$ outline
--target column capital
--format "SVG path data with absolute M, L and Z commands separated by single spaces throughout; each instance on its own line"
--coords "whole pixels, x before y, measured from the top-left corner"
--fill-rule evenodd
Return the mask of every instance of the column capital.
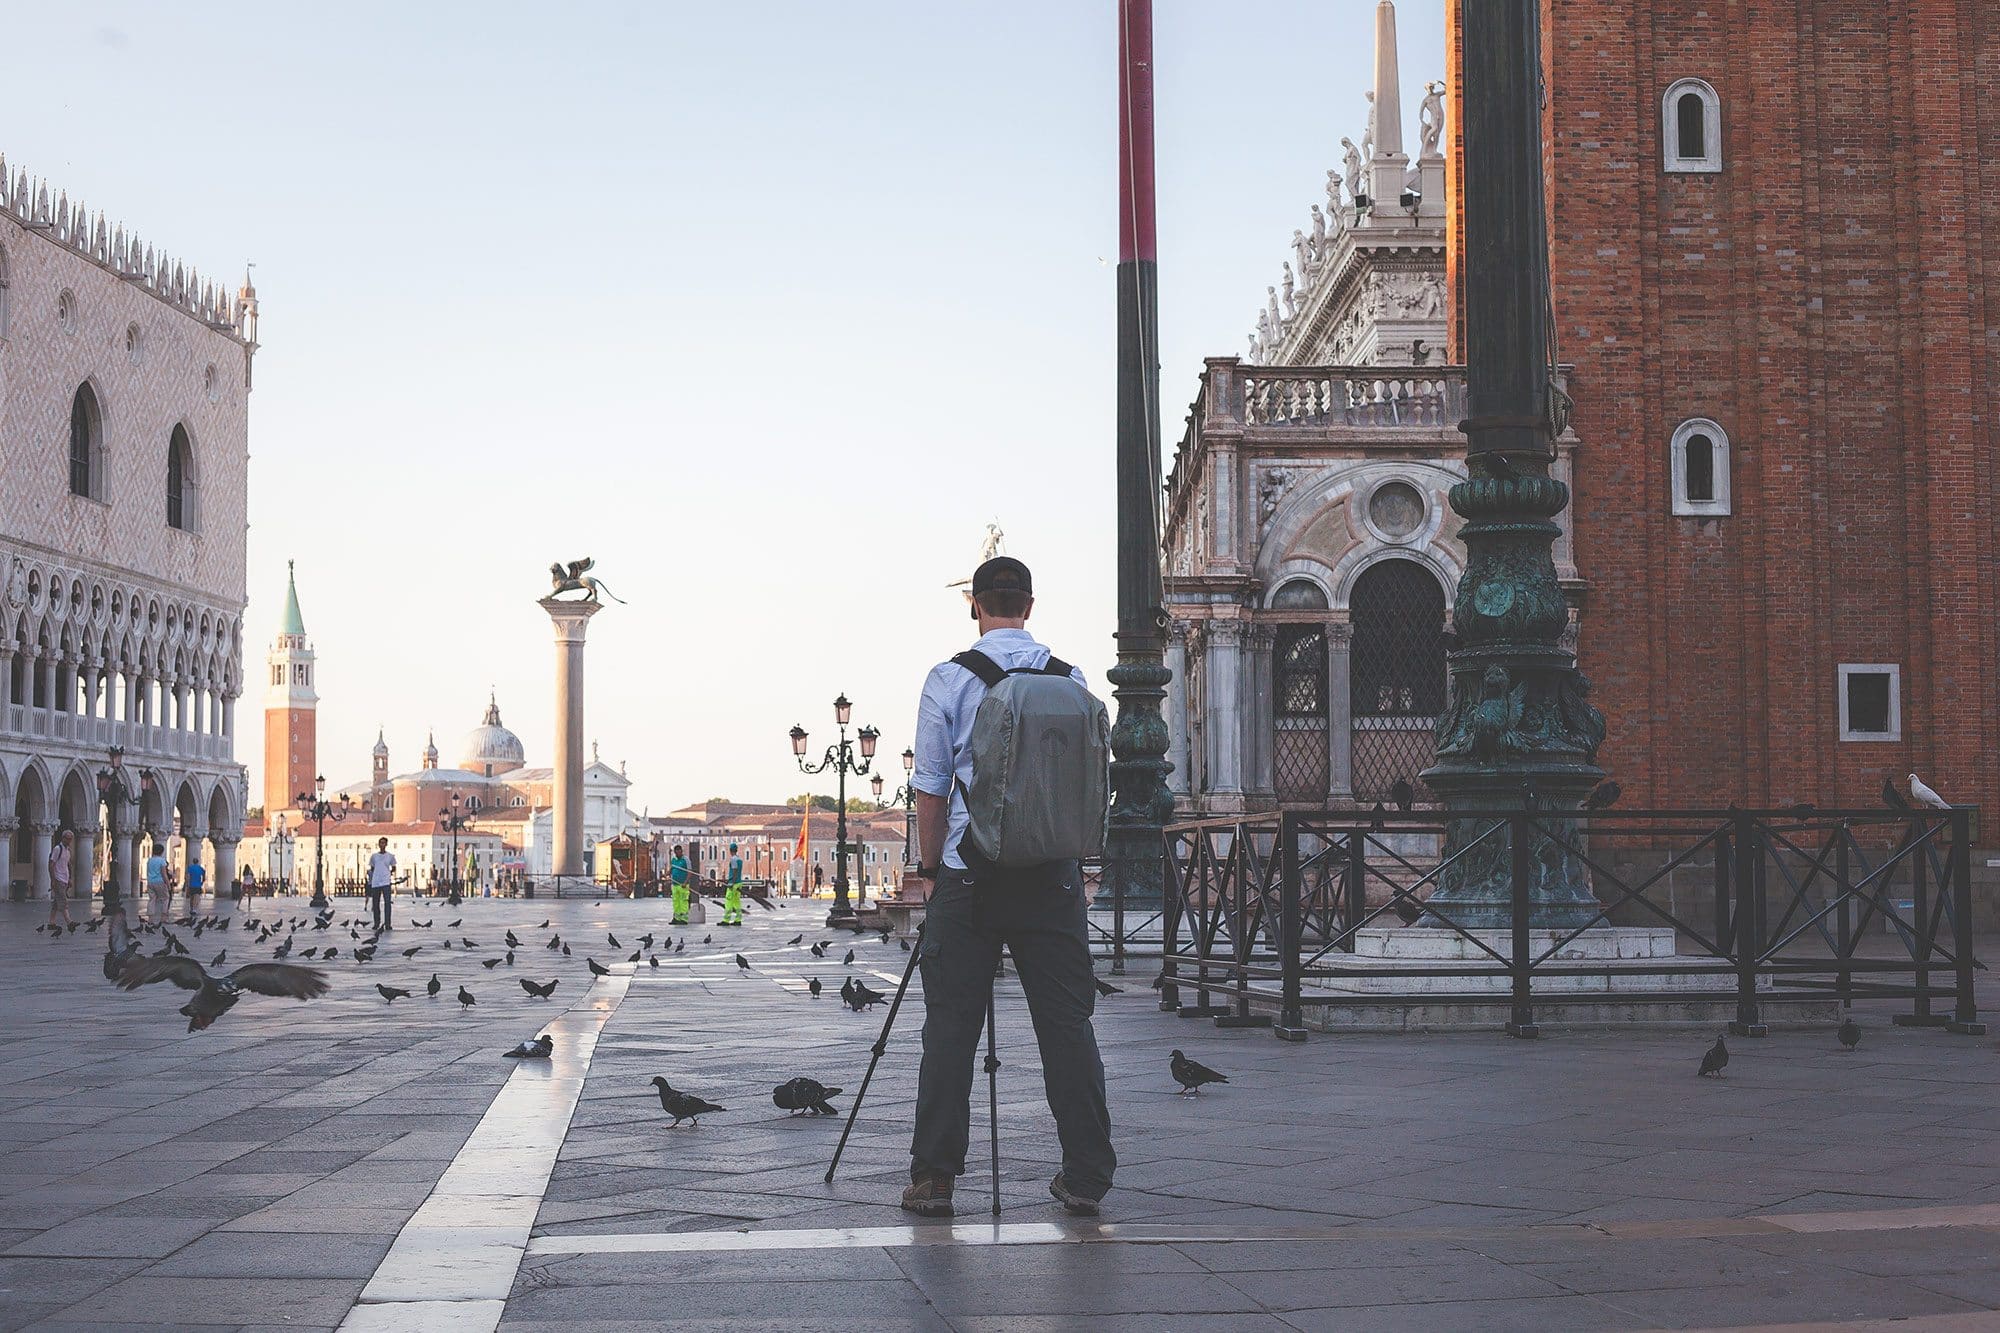
M 6 834 L 14 832 L 20 825 L 20 821 L 11 816 L 0 817 L 0 834 Z
M 61 826 L 58 822 L 51 820 L 44 820 L 40 821 L 31 821 L 24 826 L 34 835 L 52 836 L 58 832 Z
M 1327 624 L 1326 628 L 1329 644 L 1344 649 L 1351 644 L 1353 633 L 1352 623 L 1348 621 L 1335 621 Z
M 552 597 L 539 599 L 538 603 L 550 616 L 557 641 L 563 643 L 581 643 L 584 639 L 588 619 L 602 609 L 602 603 L 586 600 L 565 600 Z
M 243 836 L 239 831 L 235 833 L 212 833 L 208 835 L 210 841 L 218 847 L 233 847 L 241 843 Z

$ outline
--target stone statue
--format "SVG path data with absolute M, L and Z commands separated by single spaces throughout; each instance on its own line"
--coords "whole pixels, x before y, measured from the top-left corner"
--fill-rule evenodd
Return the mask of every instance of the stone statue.
M 1271 344 L 1275 332 L 1271 326 L 1269 310 L 1260 309 L 1257 315 L 1255 340 L 1260 353 Z
M 1283 336 L 1284 321 L 1280 311 L 1276 288 L 1267 284 L 1267 300 L 1266 313 L 1274 342 Z
M 1425 84 L 1426 94 L 1420 106 L 1421 157 L 1428 158 L 1439 156 L 1439 144 L 1444 126 L 1443 99 L 1446 85 L 1437 81 L 1430 81 Z
M 986 526 L 986 532 L 981 544 L 979 563 L 983 564 L 1004 552 L 1004 532 L 996 522 L 989 522 Z
M 1326 189 L 1328 203 L 1327 212 L 1337 229 L 1340 225 L 1342 214 L 1342 177 L 1337 169 L 1328 169 Z
M 1294 258 L 1294 266 L 1297 273 L 1302 277 L 1310 272 L 1313 253 L 1303 231 L 1296 228 L 1291 242 Z
M 1362 182 L 1362 162 L 1361 153 L 1350 138 L 1343 137 L 1341 143 L 1345 150 L 1343 164 L 1345 169 L 1350 193 L 1357 198 L 1364 192 Z
M 1248 350 L 1245 358 L 1246 362 L 1255 363 L 1259 360 L 1261 348 L 1258 336 L 1254 332 L 1248 335 Z
M 567 566 L 561 563 L 552 563 L 550 570 L 554 587 L 549 595 L 552 600 L 566 592 L 577 591 L 585 594 L 580 601 L 599 602 L 601 593 L 622 604 L 622 600 L 599 580 L 587 574 L 594 566 L 594 559 L 586 558 L 568 562 Z
M 1291 264 L 1288 262 L 1282 265 L 1282 306 L 1287 320 L 1295 319 L 1297 315 L 1296 290 L 1295 278 Z
M 1371 90 L 1364 93 L 1368 103 L 1368 110 L 1361 151 L 1369 161 L 1373 161 L 1375 156 L 1377 121 L 1377 109 L 1375 93 Z
M 1327 255 L 1327 222 L 1326 217 L 1319 205 L 1315 204 L 1310 207 L 1313 221 L 1311 244 L 1313 253 L 1319 262 L 1324 262 Z M 1337 175 L 1329 187 L 1337 194 Z

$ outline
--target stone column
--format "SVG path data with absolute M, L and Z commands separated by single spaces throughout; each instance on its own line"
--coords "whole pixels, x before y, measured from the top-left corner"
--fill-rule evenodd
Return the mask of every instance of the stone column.
M 579 876 L 585 873 L 584 856 L 582 779 L 584 764 L 584 643 L 588 619 L 602 608 L 600 603 L 587 600 L 566 601 L 551 597 L 538 602 L 552 620 L 556 645 L 556 730 L 552 848 L 554 875 Z
M 1253 622 L 1246 627 L 1248 689 L 1246 693 L 1245 726 L 1246 787 L 1253 804 L 1261 807 L 1275 804 L 1275 699 L 1274 657 L 1275 629 L 1273 625 Z
M 1245 751 L 1241 623 L 1233 620 L 1213 620 L 1208 623 L 1209 643 L 1206 661 L 1210 793 L 1215 813 L 1236 813 L 1243 809 L 1243 763 Z
M 117 861 L 114 876 L 122 901 L 129 904 L 136 899 L 140 887 L 137 853 L 139 833 L 135 819 L 123 823 L 114 838 Z
M 47 898 L 50 886 L 48 864 L 53 838 L 59 827 L 53 820 L 29 823 L 28 828 L 31 835 L 30 856 L 30 872 L 31 896 L 38 898 Z
M 241 833 L 211 833 L 211 839 L 214 849 L 214 864 L 211 868 L 210 882 L 211 890 L 217 894 L 219 899 L 228 895 L 238 876 L 238 846 L 241 840 Z
M 1171 623 L 1165 653 L 1165 665 L 1171 676 L 1166 709 L 1169 728 L 1170 747 L 1167 758 L 1171 766 L 1168 775 L 1168 788 L 1178 801 L 1184 801 L 1190 795 L 1190 778 L 1187 681 L 1187 623 L 1177 620 Z
M 1331 622 L 1327 627 L 1329 677 L 1328 688 L 1328 803 L 1347 803 L 1352 801 L 1352 743 L 1351 656 L 1352 626 L 1350 622 Z
M 87 905 L 94 886 L 97 845 L 101 830 L 96 824 L 88 824 L 75 829 L 72 850 L 72 896 Z
M 0 887 L 11 892 L 13 876 L 13 834 L 17 826 L 17 821 L 11 817 L 0 817 L 0 879 L 5 881 Z M 0 675 L 0 682 L 4 682 L 4 675 Z

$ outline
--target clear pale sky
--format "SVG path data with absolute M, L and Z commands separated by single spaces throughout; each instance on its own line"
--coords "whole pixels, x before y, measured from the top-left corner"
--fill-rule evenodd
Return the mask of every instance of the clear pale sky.
M 1037 574 L 1036 630 L 1101 689 L 1112 658 L 1116 31 L 1114 0 L 802 4 L 212 3 L 17 6 L 0 100 L 0 152 L 208 274 L 233 280 L 253 260 L 264 320 L 251 411 L 249 683 L 274 635 L 290 556 L 320 664 L 319 763 L 333 785 L 362 779 L 379 722 L 398 771 L 413 767 L 433 725 L 448 764 L 493 686 L 533 765 L 551 762 L 553 648 L 540 597 L 551 561 L 589 555 L 619 597 L 590 628 L 586 727 L 655 813 L 708 795 L 771 801 L 802 789 L 784 733 L 796 720 L 827 742 L 837 691 L 880 729 L 892 788 L 924 671 L 970 639 L 958 593 L 990 519 Z M 1374 0 L 1159 0 L 1156 18 L 1163 417 L 1170 455 L 1204 355 L 1236 354 L 1346 135 L 1360 141 L 1372 68 Z M 1413 150 L 1422 82 L 1443 74 L 1442 4 L 1400 6 L 1406 141 Z M 238 753 L 260 791 L 262 698 L 240 702 Z

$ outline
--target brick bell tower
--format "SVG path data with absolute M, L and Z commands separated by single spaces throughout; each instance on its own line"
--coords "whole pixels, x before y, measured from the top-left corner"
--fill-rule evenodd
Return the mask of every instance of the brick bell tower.
M 267 821 L 278 812 L 292 809 L 299 794 L 311 790 L 316 774 L 316 723 L 315 656 L 304 629 L 292 563 L 288 561 L 288 587 L 281 626 L 268 657 L 269 670 L 265 713 L 264 810 Z

